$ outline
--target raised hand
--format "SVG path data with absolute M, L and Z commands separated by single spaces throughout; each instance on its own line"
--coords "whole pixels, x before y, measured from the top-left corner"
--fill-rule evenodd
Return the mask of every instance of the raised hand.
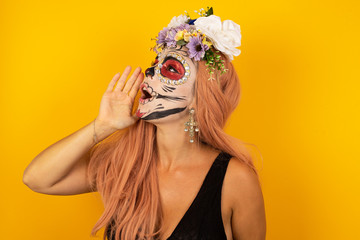
M 127 127 L 131 125 L 136 122 L 139 118 L 135 114 L 133 115 L 131 114 L 134 102 L 134 100 L 139 89 L 139 87 L 144 78 L 144 74 L 141 72 L 141 68 L 139 67 L 136 68 L 130 78 L 126 81 L 127 78 L 131 70 L 131 66 L 127 66 L 124 71 L 122 75 L 118 73 L 113 77 L 108 86 L 101 100 L 99 113 L 95 121 L 115 129 L 122 129 Z

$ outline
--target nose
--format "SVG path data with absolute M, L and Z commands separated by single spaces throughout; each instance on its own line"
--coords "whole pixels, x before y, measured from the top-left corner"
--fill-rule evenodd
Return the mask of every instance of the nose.
M 146 77 L 151 76 L 151 79 L 154 75 L 154 68 L 156 67 L 150 67 L 145 70 L 145 75 Z

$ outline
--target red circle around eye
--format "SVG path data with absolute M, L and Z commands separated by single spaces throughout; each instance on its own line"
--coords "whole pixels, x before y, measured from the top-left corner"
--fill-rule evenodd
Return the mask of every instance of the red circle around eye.
M 182 78 L 184 76 L 185 70 L 183 66 L 179 61 L 171 59 L 169 59 L 162 65 L 161 70 L 161 74 L 166 77 L 173 80 L 178 80 Z M 175 69 L 178 73 L 174 72 L 175 71 L 170 71 L 171 67 Z

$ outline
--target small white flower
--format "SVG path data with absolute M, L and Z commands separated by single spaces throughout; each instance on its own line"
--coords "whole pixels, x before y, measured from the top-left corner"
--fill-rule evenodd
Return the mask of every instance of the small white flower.
M 241 46 L 241 35 L 240 26 L 234 22 L 230 20 L 226 20 L 221 23 L 221 18 L 215 15 L 211 15 L 207 17 L 199 17 L 194 23 L 197 30 L 201 30 L 201 32 L 207 36 L 212 42 L 215 48 L 223 53 L 232 61 L 234 56 L 238 56 L 241 52 L 237 47 Z
M 178 17 L 174 16 L 171 21 L 168 25 L 167 27 L 170 28 L 174 28 L 182 24 L 186 23 L 189 18 L 187 18 L 189 17 L 183 14 L 179 15 Z

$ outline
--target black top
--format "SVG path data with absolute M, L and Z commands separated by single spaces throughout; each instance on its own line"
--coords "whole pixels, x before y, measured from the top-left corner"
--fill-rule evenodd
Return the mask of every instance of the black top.
M 221 195 L 222 185 L 229 161 L 232 156 L 225 152 L 221 152 L 214 161 L 205 178 L 197 195 L 188 209 L 178 224 L 173 232 L 167 240 L 227 240 L 222 218 L 221 207 Z M 116 238 L 110 238 L 110 228 L 108 228 L 107 235 L 108 239 L 113 240 Z

